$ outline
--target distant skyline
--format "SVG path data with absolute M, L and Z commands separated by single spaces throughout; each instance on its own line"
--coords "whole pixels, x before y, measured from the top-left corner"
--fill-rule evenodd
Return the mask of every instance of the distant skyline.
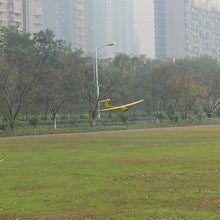
M 140 54 L 145 54 L 149 56 L 151 58 L 155 58 L 155 51 L 154 30 L 154 0 L 133 0 L 134 14 L 134 29 L 137 34 L 138 34 L 140 47 L 139 50 L 140 50 Z M 213 2 L 219 5 L 220 5 L 220 0 L 210 0 Z M 207 0 L 202 0 L 205 1 Z
M 145 54 L 151 58 L 155 58 L 155 54 L 154 31 L 154 3 L 153 5 L 154 0 L 133 0 L 134 16 L 134 29 L 137 34 L 138 34 L 139 40 L 139 48 L 140 54 Z
M 116 44 L 112 47 L 105 47 L 101 50 L 106 58 L 109 57 L 113 57 L 117 54 L 121 52 L 128 54 L 132 54 L 136 52 L 133 46 L 134 42 L 133 41 L 133 30 L 132 1 L 134 0 L 93 0 L 94 14 L 94 37 L 95 43 L 94 41 L 95 46 L 100 47 L 104 45 L 108 45 L 108 44 L 113 42 Z

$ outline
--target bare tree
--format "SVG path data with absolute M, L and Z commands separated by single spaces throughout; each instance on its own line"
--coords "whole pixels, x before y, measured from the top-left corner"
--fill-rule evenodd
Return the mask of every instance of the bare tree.
M 26 68 L 14 68 L 10 66 L 6 63 L 1 61 L 0 66 L 0 74 L 1 96 L 2 102 L 5 106 L 7 110 L 7 113 L 11 129 L 14 130 L 17 117 L 21 110 L 27 102 L 29 98 L 30 92 L 31 91 L 34 80 L 34 79 L 33 75 L 26 71 Z
M 56 116 L 59 111 L 63 105 L 71 99 L 74 93 L 73 87 L 69 88 L 67 84 L 68 82 L 68 74 L 49 66 L 42 66 L 37 74 L 37 78 L 35 82 L 36 82 L 34 86 L 35 92 L 38 102 L 45 103 L 51 113 L 53 121 L 53 126 L 55 130 L 57 129 Z

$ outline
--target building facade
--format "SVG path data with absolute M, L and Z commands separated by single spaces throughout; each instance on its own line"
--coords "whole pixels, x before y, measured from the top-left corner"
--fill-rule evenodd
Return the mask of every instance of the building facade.
M 105 47 L 101 50 L 104 57 L 111 57 L 115 56 L 115 54 L 119 53 L 134 54 L 134 41 L 133 18 L 133 13 L 132 0 L 94 0 L 94 33 L 95 43 L 96 47 L 101 47 L 110 43 L 115 43 L 114 47 Z
M 34 33 L 36 33 L 42 30 L 43 28 L 43 21 L 42 17 L 43 15 L 42 4 L 42 0 L 23 0 L 23 27 L 25 32 Z
M 8 26 L 13 25 L 18 26 L 18 29 L 23 31 L 33 33 L 38 32 L 43 29 L 42 28 L 42 7 L 41 0 L 0 0 L 0 25 L 4 26 Z
M 114 47 L 104 47 L 102 50 L 103 58 L 112 57 L 119 53 L 133 54 L 137 52 L 137 42 L 135 46 L 135 40 L 133 28 L 133 15 L 132 0 L 0 0 L 0 25 L 6 25 L 4 26 L 14 25 L 18 26 L 19 30 L 31 33 L 35 33 L 48 28 L 54 32 L 56 39 L 61 39 L 71 43 L 73 49 L 83 49 L 85 53 L 94 53 L 96 47 L 101 47 L 104 45 L 111 43 L 115 43 Z
M 23 0 L 0 0 L 0 24 L 3 26 L 7 26 L 14 25 L 18 26 L 19 30 L 23 30 Z
M 206 0 L 154 0 L 155 13 L 155 54 L 157 59 L 162 59 L 178 57 L 184 57 L 188 56 L 193 57 L 198 57 L 203 55 L 207 55 L 215 57 L 220 59 L 220 7 L 210 1 Z
M 44 29 L 48 28 L 54 32 L 56 38 L 64 40 L 71 43 L 74 49 L 78 49 L 83 48 L 85 53 L 92 51 L 94 43 L 93 42 L 93 7 L 92 0 L 43 0 L 44 25 Z

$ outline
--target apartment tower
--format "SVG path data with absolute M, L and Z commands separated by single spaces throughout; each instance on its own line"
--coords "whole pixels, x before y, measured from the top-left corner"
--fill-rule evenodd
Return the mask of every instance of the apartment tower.
M 178 57 L 184 57 L 188 56 L 192 57 L 206 55 L 212 56 L 220 59 L 220 7 L 208 0 L 154 0 L 155 14 L 155 53 L 157 59 L 162 59 Z
M 54 32 L 56 38 L 64 40 L 71 43 L 74 49 L 78 49 L 83 48 L 85 53 L 89 52 L 93 50 L 93 7 L 92 0 L 45 0 L 43 1 L 44 23 L 44 29 L 48 28 Z
M 23 0 L 0 0 L 0 24 L 3 26 L 7 26 L 14 25 L 18 26 L 19 31 L 20 30 L 23 30 Z
M 94 0 L 94 27 L 95 47 L 101 47 L 110 43 L 115 43 L 114 47 L 103 47 L 101 52 L 104 57 L 114 57 L 118 53 L 123 52 L 121 53 L 132 54 L 134 53 L 134 38 L 133 21 L 133 17 L 132 0 Z
M 3 26 L 8 26 L 13 25 L 18 26 L 18 29 L 23 31 L 32 33 L 39 32 L 42 28 L 42 7 L 41 0 L 0 0 L 0 24 Z
M 43 22 L 42 15 L 43 17 L 42 4 L 42 0 L 23 0 L 23 27 L 25 32 L 34 33 L 36 33 L 42 30 L 43 26 Z

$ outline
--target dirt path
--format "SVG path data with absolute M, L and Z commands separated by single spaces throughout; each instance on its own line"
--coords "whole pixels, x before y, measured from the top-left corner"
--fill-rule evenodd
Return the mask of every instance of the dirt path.
M 141 131 L 159 130 L 163 130 L 180 129 L 196 128 L 215 127 L 220 127 L 220 124 L 216 124 L 218 125 L 202 125 L 188 126 L 174 127 L 170 127 L 152 128 L 134 129 L 122 130 L 118 130 L 104 131 L 88 132 L 70 133 L 52 134 L 35 135 L 21 136 L 16 136 L 4 137 L 0 137 L 0 140 L 7 139 L 18 139 L 25 138 L 42 137 L 46 137 L 61 136 L 78 135 L 84 135 L 102 133 L 107 133 L 124 132 Z

